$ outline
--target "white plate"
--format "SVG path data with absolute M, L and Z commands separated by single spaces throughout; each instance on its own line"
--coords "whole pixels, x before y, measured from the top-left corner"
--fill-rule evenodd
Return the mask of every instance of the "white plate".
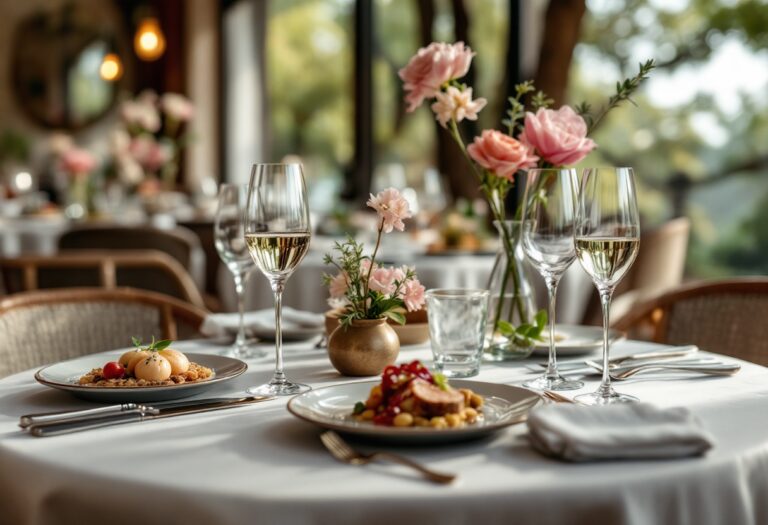
M 555 328 L 557 356 L 561 356 L 586 354 L 601 348 L 603 343 L 603 327 L 576 325 L 563 325 L 557 324 Z M 536 342 L 533 352 L 534 355 L 547 356 L 549 349 L 549 342 L 547 340 L 542 342 Z M 609 332 L 609 342 L 612 343 L 626 338 L 624 333 L 611 329 Z M 548 328 L 545 328 L 545 337 L 548 336 Z M 559 335 L 564 339 L 558 339 Z
M 121 354 L 115 352 L 114 356 L 101 354 L 85 356 L 47 366 L 36 372 L 35 379 L 46 386 L 67 391 L 80 398 L 92 401 L 120 403 L 129 402 L 159 402 L 192 396 L 217 384 L 238 376 L 247 370 L 247 364 L 237 359 L 216 355 L 185 353 L 189 360 L 212 369 L 214 373 L 212 378 L 198 382 L 164 386 L 126 387 L 99 387 L 85 386 L 77 384 L 79 378 L 94 368 L 102 367 L 107 362 L 116 360 Z
M 427 427 L 409 427 L 405 428 L 375 425 L 371 422 L 355 420 L 351 415 L 355 403 L 366 399 L 372 387 L 380 381 L 344 384 L 313 390 L 297 396 L 290 400 L 287 407 L 292 414 L 299 418 L 324 428 L 377 440 L 405 444 L 435 444 L 461 441 L 486 436 L 512 425 L 526 420 L 529 410 L 541 400 L 537 394 L 524 388 L 501 384 L 463 380 L 452 380 L 451 385 L 456 388 L 468 388 L 485 397 L 483 408 L 483 418 L 475 423 L 461 428 L 435 429 Z

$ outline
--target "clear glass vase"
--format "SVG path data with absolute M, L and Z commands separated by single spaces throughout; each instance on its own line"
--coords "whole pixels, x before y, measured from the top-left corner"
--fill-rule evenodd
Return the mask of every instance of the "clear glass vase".
M 532 323 L 536 312 L 535 298 L 528 267 L 520 240 L 522 221 L 494 221 L 499 234 L 500 245 L 488 283 L 490 294 L 489 314 L 485 353 L 486 360 L 501 361 L 523 359 L 531 354 L 533 347 L 518 339 L 504 335 L 499 326 L 500 321 L 506 322 L 517 328 L 522 323 Z

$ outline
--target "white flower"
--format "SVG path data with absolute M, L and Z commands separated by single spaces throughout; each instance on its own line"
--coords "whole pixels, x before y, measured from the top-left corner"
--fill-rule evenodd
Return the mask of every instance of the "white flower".
M 476 121 L 478 117 L 477 113 L 488 103 L 483 97 L 472 101 L 472 88 L 467 88 L 462 91 L 453 86 L 449 86 L 446 91 L 436 93 L 436 102 L 432 104 L 431 109 L 435 112 L 437 121 L 438 120 L 444 128 L 452 117 L 457 123 L 465 119 Z
M 163 111 L 170 117 L 181 122 L 185 122 L 191 119 L 194 114 L 194 106 L 187 98 L 179 94 L 173 93 L 167 93 L 161 96 L 160 105 Z

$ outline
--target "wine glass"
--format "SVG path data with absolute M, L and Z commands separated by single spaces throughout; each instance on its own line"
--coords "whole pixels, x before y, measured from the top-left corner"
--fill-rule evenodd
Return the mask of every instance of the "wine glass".
M 578 183 L 575 169 L 532 169 L 528 172 L 523 204 L 522 244 L 527 257 L 544 279 L 548 291 L 549 347 L 548 365 L 544 375 L 523 384 L 527 387 L 542 390 L 569 390 L 580 389 L 584 382 L 565 379 L 557 371 L 555 332 L 556 300 L 557 288 L 561 277 L 576 257 L 574 242 L 574 230 Z
M 282 293 L 288 279 L 305 256 L 310 242 L 310 226 L 307 193 L 301 164 L 254 164 L 247 193 L 245 240 L 251 255 L 257 266 L 268 280 L 274 293 L 276 334 L 275 338 L 276 360 L 275 372 L 269 383 L 247 389 L 251 395 L 292 395 L 310 390 L 309 386 L 288 381 L 283 371 L 282 338 L 281 326 L 282 316 Z
M 264 353 L 256 352 L 247 345 L 245 334 L 244 317 L 244 296 L 245 286 L 252 272 L 255 268 L 255 264 L 248 251 L 245 241 L 244 216 L 247 197 L 247 185 L 222 184 L 220 188 L 214 226 L 214 243 L 219 256 L 233 275 L 237 297 L 239 317 L 239 327 L 235 342 L 224 354 L 240 358 L 247 358 L 264 357 Z
M 605 404 L 637 401 L 635 397 L 615 392 L 611 386 L 608 366 L 609 352 L 608 334 L 610 305 L 613 292 L 636 258 L 639 248 L 640 226 L 632 168 L 589 168 L 584 171 L 576 214 L 575 241 L 576 253 L 583 268 L 591 277 L 599 292 L 603 315 L 603 372 L 601 385 L 595 393 L 577 396 L 578 400 L 588 404 Z

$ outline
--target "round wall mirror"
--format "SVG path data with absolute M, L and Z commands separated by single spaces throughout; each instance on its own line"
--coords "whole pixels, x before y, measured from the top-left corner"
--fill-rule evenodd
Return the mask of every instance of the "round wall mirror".
M 87 6 L 72 2 L 56 9 L 37 12 L 19 24 L 14 38 L 12 63 L 14 91 L 20 106 L 31 119 L 44 127 L 73 130 L 87 126 L 105 115 L 114 105 L 120 84 L 125 77 L 125 38 L 121 36 L 120 14 L 110 2 L 89 2 Z

